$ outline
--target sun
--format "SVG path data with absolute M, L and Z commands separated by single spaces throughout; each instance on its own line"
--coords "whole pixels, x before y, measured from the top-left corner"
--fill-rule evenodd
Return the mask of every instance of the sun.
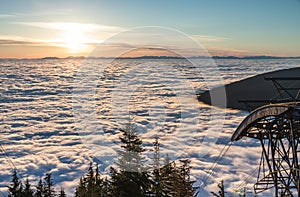
M 77 53 L 75 52 L 80 52 L 85 51 L 87 47 L 85 42 L 83 33 L 76 31 L 78 32 L 71 31 L 73 32 L 67 32 L 65 38 L 65 44 L 68 49 L 72 52 Z
M 86 36 L 86 30 L 79 25 L 73 24 L 69 24 L 64 28 L 63 43 L 64 47 L 68 48 L 72 53 L 77 53 L 86 52 L 88 48 L 88 40 Z

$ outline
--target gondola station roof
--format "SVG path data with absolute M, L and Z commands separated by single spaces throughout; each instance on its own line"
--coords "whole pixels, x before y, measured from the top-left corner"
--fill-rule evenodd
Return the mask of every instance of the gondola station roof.
M 274 103 L 290 102 L 294 100 L 297 96 L 300 88 L 300 67 L 295 67 L 297 68 L 286 69 L 265 73 L 251 77 L 238 81 L 225 85 L 226 99 L 226 107 L 236 109 L 250 111 L 267 104 Z M 214 103 L 211 103 L 211 95 L 217 95 L 220 91 L 222 94 L 224 87 L 218 87 L 198 94 L 197 96 L 199 101 L 210 105 L 214 105 Z M 215 105 L 219 107 L 224 107 L 222 106 Z

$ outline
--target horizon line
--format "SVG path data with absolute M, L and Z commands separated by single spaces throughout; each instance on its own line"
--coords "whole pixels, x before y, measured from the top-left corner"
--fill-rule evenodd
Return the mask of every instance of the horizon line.
M 226 56 L 217 56 L 219 55 L 213 56 L 191 56 L 187 57 L 175 56 L 164 56 L 156 55 L 150 56 L 144 55 L 146 56 L 126 57 L 106 57 L 98 56 L 100 57 L 76 56 L 68 56 L 64 57 L 50 56 L 41 57 L 27 58 L 28 57 L 22 58 L 16 58 L 12 57 L 6 58 L 0 58 L 0 60 L 32 60 L 53 59 L 182 59 L 195 58 L 199 58 L 226 59 L 296 59 L 300 58 L 300 54 L 299 56 L 280 56 L 260 55 L 239 56 L 230 55 Z

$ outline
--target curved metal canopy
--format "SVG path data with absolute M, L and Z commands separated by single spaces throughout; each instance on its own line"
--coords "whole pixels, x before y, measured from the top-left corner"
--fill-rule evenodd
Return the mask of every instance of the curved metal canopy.
M 295 101 L 299 101 L 300 99 L 297 98 L 300 87 L 300 67 L 294 68 L 274 71 L 266 73 L 261 74 L 238 81 L 225 85 L 227 108 L 239 109 L 248 111 L 249 109 L 252 110 L 270 103 L 278 103 Z M 198 94 L 197 97 L 199 101 L 212 105 L 211 100 L 211 95 L 215 95 L 222 91 L 221 89 L 225 87 L 221 87 L 219 88 L 215 88 Z M 225 107 L 220 105 L 213 104 L 220 107 Z
M 293 115 L 299 117 L 300 115 L 300 109 L 295 106 L 299 103 L 292 102 L 291 103 L 287 103 L 273 104 L 263 106 L 259 108 L 258 108 L 252 112 L 243 120 L 234 133 L 231 139 L 231 141 L 236 141 L 240 139 L 244 136 L 249 136 L 254 138 L 258 138 L 259 131 L 255 132 L 253 132 L 253 126 L 257 129 L 267 129 L 268 126 L 272 127 L 273 126 L 272 122 L 274 118 L 281 116 L 285 114 L 289 114 L 287 113 L 292 110 Z M 260 120 L 264 120 L 262 121 L 260 123 Z

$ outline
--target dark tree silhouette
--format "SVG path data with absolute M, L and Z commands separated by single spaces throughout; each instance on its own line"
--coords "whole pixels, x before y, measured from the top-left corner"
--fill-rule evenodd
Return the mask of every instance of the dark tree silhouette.
M 61 188 L 59 192 L 59 193 L 58 197 L 66 197 L 66 196 L 65 192 L 63 188 Z
M 40 179 L 37 186 L 36 185 L 36 190 L 34 194 L 34 197 L 43 197 L 44 188 L 43 183 L 41 177 Z
M 52 175 L 51 173 L 47 173 L 44 178 L 43 196 L 46 197 L 55 197 L 55 193 L 54 186 L 52 179 Z
M 22 196 L 25 197 L 33 197 L 33 189 L 32 191 L 31 186 L 27 177 L 24 190 L 22 193 Z
M 151 183 L 150 184 L 149 176 L 143 164 L 144 159 L 142 154 L 145 150 L 142 146 L 142 141 L 137 134 L 136 128 L 130 123 L 128 123 L 125 129 L 121 129 L 122 135 L 120 138 L 122 150 L 117 151 L 119 157 L 116 163 L 118 170 L 111 167 L 111 184 L 112 188 L 113 196 L 118 196 L 122 197 L 129 196 L 136 197 L 145 196 L 149 195 Z
M 76 189 L 75 193 L 75 197 L 84 197 L 87 192 L 86 191 L 86 187 L 83 179 L 85 178 L 81 177 L 80 180 L 79 184 Z
M 191 167 L 190 166 L 190 160 L 186 159 L 182 159 L 181 161 L 180 159 L 180 166 L 177 170 L 179 174 L 179 181 L 178 179 L 180 191 L 177 193 L 180 193 L 179 197 L 180 196 L 185 196 L 183 195 L 190 196 L 197 196 L 197 192 L 196 192 L 198 188 L 193 186 L 195 182 L 196 181 L 191 181 L 190 172 Z
M 75 197 L 104 197 L 109 196 L 110 191 L 109 189 L 110 185 L 109 184 L 106 180 L 102 179 L 99 170 L 98 165 L 96 165 L 96 170 L 94 171 L 92 162 L 90 165 L 88 171 L 86 175 L 80 178 L 80 180 L 79 184 L 76 189 L 75 193 Z
M 210 193 L 217 197 L 225 197 L 225 191 L 223 179 L 222 181 L 218 183 L 218 187 L 219 189 L 218 194 L 214 192 L 212 192 Z
M 158 137 L 156 137 L 153 148 L 154 149 L 153 160 L 152 177 L 153 181 L 152 186 L 152 192 L 155 196 L 159 196 L 163 197 L 164 196 L 164 192 L 163 189 L 161 173 L 160 154 Z
M 23 189 L 22 183 L 19 179 L 17 173 L 17 172 L 18 171 L 14 170 L 13 169 L 12 182 L 10 186 L 8 186 L 9 194 L 8 196 L 11 197 L 22 197 L 22 193 Z

